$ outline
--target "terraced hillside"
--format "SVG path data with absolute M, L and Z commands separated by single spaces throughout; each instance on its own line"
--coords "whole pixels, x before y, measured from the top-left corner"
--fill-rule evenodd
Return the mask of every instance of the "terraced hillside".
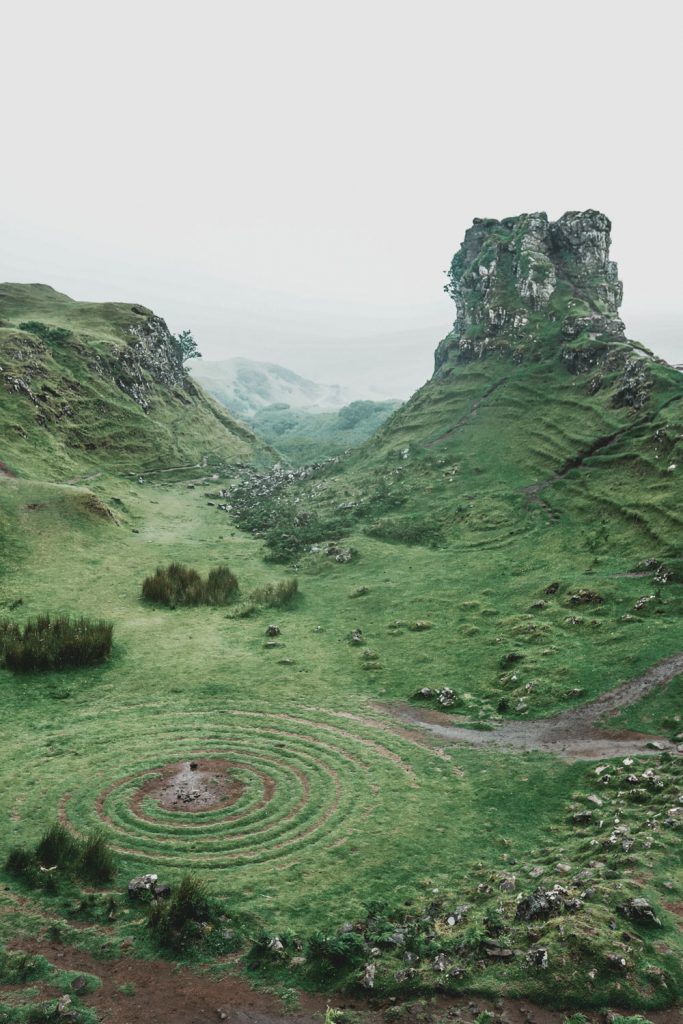
M 84 488 L 6 476 L 0 480 L 0 512 L 8 523 L 0 583 L 4 614 L 20 625 L 43 612 L 101 616 L 115 625 L 111 658 L 94 668 L 42 673 L 0 672 L 7 719 L 0 804 L 9 826 L 1 838 L 0 934 L 5 942 L 50 953 L 52 942 L 114 958 L 171 956 L 244 971 L 290 1000 L 298 987 L 395 1001 L 388 1016 L 413 1013 L 406 1004 L 434 993 L 470 998 L 517 997 L 567 1009 L 653 1009 L 680 1004 L 682 985 L 680 817 L 682 799 L 680 470 L 682 377 L 624 337 L 616 311 L 621 290 L 609 258 L 609 222 L 591 210 L 553 225 L 539 216 L 476 225 L 452 268 L 459 322 L 439 349 L 435 377 L 356 454 L 301 471 L 238 469 L 232 464 L 155 474 L 103 473 Z M 141 599 L 142 579 L 173 560 L 205 573 L 227 563 L 240 583 L 227 606 L 167 607 Z M 56 821 L 76 839 L 99 834 L 116 860 L 107 883 L 85 885 L 61 864 L 35 862 L 42 833 Z M 126 894 L 131 876 L 153 872 L 177 894 L 187 871 L 199 874 L 211 897 L 182 928 L 161 897 L 137 901 Z M 36 1000 L 29 979 L 14 999 Z
M 135 466 L 136 471 L 198 461 L 208 454 L 220 459 L 249 459 L 264 448 L 251 433 L 202 391 L 183 368 L 183 351 L 163 320 L 144 307 L 134 304 L 77 302 L 45 285 L 1 284 L 0 293 L 0 461 L 7 469 L 23 474 L 39 471 L 52 480 L 94 468 Z

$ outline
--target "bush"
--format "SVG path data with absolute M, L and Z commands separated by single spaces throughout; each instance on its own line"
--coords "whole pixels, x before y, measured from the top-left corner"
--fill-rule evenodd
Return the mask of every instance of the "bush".
M 43 835 L 33 851 L 19 846 L 10 850 L 4 866 L 8 872 L 31 886 L 44 888 L 52 891 L 56 889 L 59 878 L 80 878 L 92 883 L 110 882 L 116 873 L 116 862 L 103 834 L 98 831 L 91 832 L 85 841 L 81 841 L 60 823 L 55 823 Z
M 81 850 L 79 842 L 61 823 L 55 823 L 44 834 L 37 846 L 35 852 L 36 859 L 45 867 L 57 866 L 64 867 L 73 867 L 79 862 Z
M 53 326 L 37 321 L 27 321 L 19 324 L 20 329 L 38 336 L 44 341 L 48 343 L 58 343 L 67 340 L 71 335 L 71 331 L 67 329 Z
M 358 968 L 366 959 L 366 950 L 363 938 L 356 932 L 326 936 L 319 932 L 314 932 L 308 942 L 306 952 L 307 958 L 312 965 L 325 974 L 334 974 L 344 970 Z
M 262 587 L 255 589 L 249 596 L 250 601 L 265 607 L 282 607 L 290 603 L 295 598 L 298 593 L 298 582 L 295 578 L 290 580 L 284 580 L 277 584 L 268 584 Z
M 164 903 L 157 901 L 151 905 L 148 924 L 161 945 L 175 951 L 181 951 L 195 945 L 203 939 L 206 932 L 206 925 L 210 925 L 218 916 L 218 909 L 208 895 L 204 881 L 191 874 L 186 874 L 181 880 L 177 889 L 169 901 Z
M 95 883 L 102 883 L 109 882 L 114 878 L 116 871 L 116 863 L 113 855 L 107 844 L 105 836 L 100 831 L 93 831 L 86 838 L 81 855 L 80 861 L 79 874 L 83 877 Z
M 48 614 L 28 621 L 22 630 L 17 624 L 7 620 L 0 621 L 0 655 L 6 667 L 16 672 L 61 670 L 66 668 L 81 667 L 100 663 L 111 653 L 113 625 L 102 620 L 74 619 L 67 617 L 50 618 Z
M 220 605 L 228 604 L 236 595 L 238 590 L 238 581 L 226 565 L 211 569 L 205 581 L 196 570 L 177 563 L 172 563 L 166 568 L 158 568 L 153 576 L 147 577 L 142 584 L 142 595 L 145 600 L 166 605 L 172 608 L 179 606 Z

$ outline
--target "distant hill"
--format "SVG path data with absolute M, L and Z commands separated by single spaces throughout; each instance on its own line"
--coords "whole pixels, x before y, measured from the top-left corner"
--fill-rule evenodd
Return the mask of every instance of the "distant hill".
M 341 386 L 320 384 L 307 379 L 280 365 L 253 361 L 244 357 L 215 362 L 194 361 L 191 368 L 192 375 L 213 397 L 250 426 L 259 437 L 271 444 L 293 462 L 310 462 L 331 456 L 361 444 L 371 436 L 400 404 L 398 400 L 352 400 L 349 392 Z
M 272 405 L 284 404 L 294 409 L 304 409 L 316 412 L 327 412 L 339 409 L 353 398 L 341 386 L 320 384 L 305 378 L 280 365 L 237 357 L 220 361 L 194 361 L 190 367 L 193 378 L 215 398 L 235 414 L 245 419 L 250 419 L 263 409 Z
M 4 284 L 0 286 L 0 462 L 21 475 L 40 473 L 53 480 L 91 466 L 140 470 L 182 462 L 197 462 L 209 455 L 222 460 L 250 460 L 263 451 L 264 445 L 206 394 L 184 369 L 181 348 L 162 318 L 138 304 L 78 302 L 44 284 Z

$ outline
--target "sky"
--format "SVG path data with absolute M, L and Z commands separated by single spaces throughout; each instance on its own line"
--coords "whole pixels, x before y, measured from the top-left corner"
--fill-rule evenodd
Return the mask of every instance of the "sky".
M 613 252 L 625 287 L 624 316 L 629 334 L 672 362 L 683 363 L 683 292 L 681 285 L 680 41 L 676 5 L 664 0 L 635 5 L 609 0 L 573 0 L 572 5 L 533 0 L 490 0 L 485 4 L 435 0 L 276 0 L 88 2 L 36 0 L 5 6 L 0 81 L 3 96 L 0 207 L 0 280 L 45 282 L 77 299 L 141 302 L 166 318 L 172 331 L 189 328 L 208 359 L 238 356 L 280 363 L 314 380 L 404 398 L 431 374 L 434 349 L 456 316 L 442 276 L 472 219 L 544 210 L 554 219 L 569 209 L 600 208 L 613 220 Z

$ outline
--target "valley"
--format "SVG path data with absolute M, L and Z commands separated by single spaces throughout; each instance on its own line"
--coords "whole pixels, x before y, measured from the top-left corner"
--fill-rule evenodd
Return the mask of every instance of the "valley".
M 302 470 L 220 408 L 188 379 L 165 323 L 143 307 L 89 308 L 33 286 L 0 286 L 2 363 L 0 513 L 2 618 L 21 625 L 43 614 L 101 618 L 114 624 L 112 652 L 101 664 L 50 672 L 0 670 L 4 702 L 0 923 L 7 993 L 0 1020 L 16 1021 L 46 983 L 68 994 L 85 1022 L 102 977 L 126 964 L 187 963 L 239 988 L 234 973 L 282 1000 L 283 1013 L 324 1013 L 323 993 L 339 1020 L 446 1019 L 458 1006 L 466 1019 L 517 1021 L 521 1000 L 545 1006 L 558 1021 L 571 1011 L 663 1014 L 681 1001 L 680 837 L 683 730 L 681 715 L 683 575 L 680 467 L 683 453 L 683 376 L 627 337 L 617 314 L 621 295 L 604 216 L 589 210 L 551 223 L 541 214 L 474 223 L 452 265 L 450 283 L 458 314 L 454 330 L 438 347 L 434 377 L 354 451 L 320 455 Z M 11 851 L 31 851 L 55 822 L 81 842 L 94 832 L 106 842 L 116 866 L 106 884 L 86 884 L 62 865 L 36 861 L 36 873 L 14 870 Z M 239 588 L 224 604 L 143 601 L 142 581 L 173 562 L 207 574 L 228 565 Z M 131 899 L 127 883 L 152 872 L 176 894 L 189 872 L 206 890 L 189 929 L 163 922 L 163 898 Z M 90 969 L 82 997 L 55 965 L 60 948 L 70 964 L 81 952 Z M 19 949 L 49 960 L 18 970 Z

